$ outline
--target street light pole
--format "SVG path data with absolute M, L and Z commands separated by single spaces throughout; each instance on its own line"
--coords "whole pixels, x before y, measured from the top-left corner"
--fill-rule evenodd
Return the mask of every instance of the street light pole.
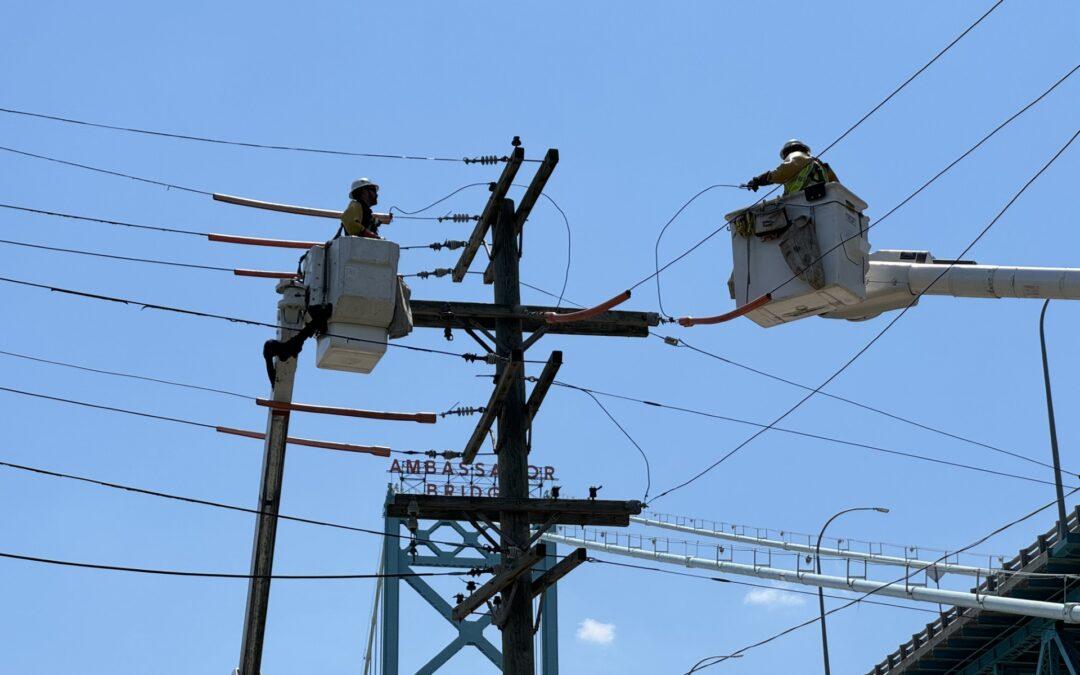
M 1040 315 L 1039 331 L 1042 361 L 1050 435 L 1059 518 L 1058 525 L 1058 539 L 1059 543 L 1065 540 L 1067 530 L 1065 502 L 1062 482 L 1056 426 L 1052 398 L 1044 325 L 1045 316 L 1050 300 L 1046 299 Z
M 882 513 L 888 513 L 889 509 L 882 507 L 856 507 L 840 511 L 828 519 L 820 531 L 816 546 L 816 571 L 818 575 L 822 574 L 820 551 L 822 541 L 825 531 L 832 522 L 840 516 L 854 511 L 876 511 Z M 823 589 L 819 585 L 818 593 L 824 664 L 824 671 L 825 675 L 831 674 L 828 650 L 825 607 Z

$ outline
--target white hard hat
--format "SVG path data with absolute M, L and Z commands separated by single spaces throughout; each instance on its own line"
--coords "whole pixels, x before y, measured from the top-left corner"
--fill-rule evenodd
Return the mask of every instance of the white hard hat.
M 378 191 L 379 186 L 368 178 L 364 177 L 353 181 L 350 188 L 349 195 L 351 196 L 359 189 L 365 187 L 373 187 Z
M 786 158 L 788 154 L 800 150 L 808 154 L 811 152 L 809 146 L 797 139 L 791 139 L 784 144 L 780 152 L 780 156 L 782 160 Z

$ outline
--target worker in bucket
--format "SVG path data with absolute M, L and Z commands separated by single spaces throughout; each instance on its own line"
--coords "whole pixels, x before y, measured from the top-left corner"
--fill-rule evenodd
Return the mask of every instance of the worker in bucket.
M 784 184 L 784 195 L 800 192 L 808 187 L 838 180 L 835 174 L 827 164 L 812 156 L 809 146 L 795 138 L 785 143 L 780 151 L 781 163 L 778 167 L 753 178 L 744 186 L 755 193 L 762 185 Z
M 352 182 L 349 194 L 350 201 L 341 218 L 341 227 L 337 234 L 344 233 L 351 236 L 358 236 L 379 239 L 378 228 L 383 224 L 385 219 L 378 214 L 373 213 L 372 207 L 377 204 L 379 186 L 368 178 L 361 178 Z

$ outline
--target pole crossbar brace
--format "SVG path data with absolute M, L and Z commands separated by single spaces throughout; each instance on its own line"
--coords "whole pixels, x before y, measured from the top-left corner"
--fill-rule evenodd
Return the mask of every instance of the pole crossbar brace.
M 553 383 L 562 364 L 563 353 L 559 351 L 553 351 L 537 379 L 526 404 L 530 421 L 535 417 Z
M 494 390 L 484 411 L 463 452 L 462 463 L 471 464 L 475 458 L 488 433 L 501 411 L 504 402 L 517 375 L 523 367 L 523 355 L 519 350 L 512 354 L 511 360 L 503 370 L 495 385 Z
M 587 560 L 587 552 L 585 548 L 579 547 L 554 566 L 532 581 L 531 597 L 535 598 L 541 594 L 548 588 L 564 577 Z
M 391 453 L 391 448 L 382 446 L 363 446 L 359 445 L 294 437 L 289 436 L 286 441 L 288 444 L 351 452 L 369 454 L 384 457 L 389 457 Z M 215 430 L 220 433 L 262 440 L 265 439 L 265 434 L 261 432 L 238 429 L 216 425 Z
M 453 609 L 451 616 L 454 621 L 462 621 L 473 612 L 524 574 L 528 573 L 534 565 L 540 562 L 546 555 L 546 545 L 539 544 L 524 553 L 514 561 L 513 566 L 497 573 L 487 582 Z
M 412 413 L 388 412 L 326 406 L 299 403 L 275 401 L 261 398 L 257 398 L 256 403 L 261 406 L 281 411 L 301 412 L 392 421 L 409 421 L 421 423 L 434 424 L 437 420 L 437 414 L 428 412 Z
M 470 237 L 452 274 L 452 280 L 459 283 L 463 280 L 488 231 L 494 222 L 503 201 L 512 184 L 514 178 L 524 159 L 524 148 L 516 147 L 509 158 Z
M 519 235 L 523 232 L 523 227 L 559 160 L 559 154 L 557 149 L 552 148 L 547 150 L 545 157 L 535 174 L 526 191 L 519 203 L 514 216 L 514 234 Z M 494 279 L 492 266 L 490 261 L 483 276 L 484 284 L 492 284 Z

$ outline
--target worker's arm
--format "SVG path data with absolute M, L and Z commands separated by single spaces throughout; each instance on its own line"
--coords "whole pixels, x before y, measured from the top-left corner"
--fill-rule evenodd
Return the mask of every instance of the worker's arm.
M 790 157 L 774 169 L 751 179 L 747 185 L 750 189 L 756 191 L 758 186 L 774 184 L 782 184 L 794 178 L 811 160 L 810 156 L 800 153 L 793 153 Z

